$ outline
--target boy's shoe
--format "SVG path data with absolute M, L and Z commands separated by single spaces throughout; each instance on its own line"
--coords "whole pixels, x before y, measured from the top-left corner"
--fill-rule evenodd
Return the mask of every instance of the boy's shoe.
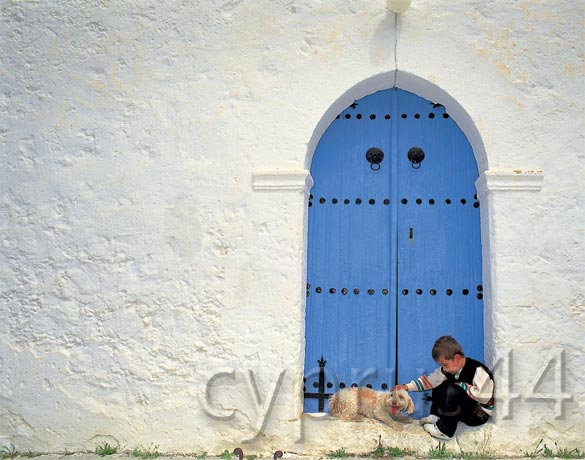
M 421 418 L 418 422 L 422 425 L 429 424 L 436 424 L 437 421 L 439 421 L 439 417 L 437 415 L 431 414 L 429 416 Z
M 441 432 L 435 424 L 428 423 L 423 426 L 423 427 L 429 434 L 435 438 L 446 441 L 448 441 L 452 439 L 452 437 L 450 437 Z

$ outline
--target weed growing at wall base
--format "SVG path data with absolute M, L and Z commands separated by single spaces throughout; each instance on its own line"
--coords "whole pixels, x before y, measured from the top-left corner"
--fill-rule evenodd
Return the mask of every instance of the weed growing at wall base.
M 9 446 L 0 446 L 0 459 L 15 458 L 18 454 L 18 453 L 15 447 L 16 446 L 11 445 Z
M 139 448 L 135 448 L 131 453 L 132 457 L 135 457 L 145 459 L 151 459 L 159 457 L 161 455 L 159 451 L 158 450 L 159 445 L 153 446 L 151 443 L 151 446 L 147 449 Z
M 412 450 L 403 449 L 396 447 L 385 447 L 380 443 L 376 449 L 370 454 L 371 457 L 376 458 L 398 458 L 410 456 L 415 456 L 416 452 Z
M 495 454 L 488 452 L 466 452 L 462 451 L 460 455 L 461 458 L 465 460 L 478 460 L 491 459 L 496 458 Z
M 347 452 L 346 452 L 345 448 L 340 448 L 335 451 L 331 451 L 327 456 L 330 458 L 343 458 L 354 455 Z
M 450 452 L 446 450 L 446 444 L 440 442 L 436 448 L 431 449 L 428 453 L 428 457 L 432 459 L 450 459 L 453 457 L 453 453 Z
M 373 458 L 377 458 L 384 457 L 385 455 L 385 450 L 384 448 L 380 443 L 377 448 L 371 453 L 371 455 Z
M 116 454 L 119 448 L 110 446 L 110 444 L 106 442 L 102 445 L 98 445 L 95 450 L 95 453 L 100 456 L 106 456 Z
M 235 456 L 227 449 L 222 452 L 219 457 L 224 460 L 230 460 Z
M 554 450 L 549 448 L 545 442 L 543 454 L 547 457 L 553 457 L 565 459 L 580 458 L 585 458 L 585 452 L 581 451 L 577 448 L 572 449 L 559 447 L 557 442 L 554 442 Z
M 572 449 L 560 447 L 556 441 L 554 442 L 554 450 L 547 446 L 543 439 L 540 439 L 535 448 L 531 451 L 527 451 L 523 452 L 523 456 L 531 458 L 540 457 L 552 458 L 573 459 L 585 458 L 585 452 L 577 448 Z

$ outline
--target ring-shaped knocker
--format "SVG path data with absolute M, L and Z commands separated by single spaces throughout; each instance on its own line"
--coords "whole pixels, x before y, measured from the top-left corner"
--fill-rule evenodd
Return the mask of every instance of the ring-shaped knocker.
M 422 148 L 414 146 L 410 148 L 407 154 L 408 159 L 411 163 L 413 169 L 419 169 L 421 166 L 421 164 L 425 157 L 425 154 Z
M 376 171 L 380 170 L 381 165 L 380 164 L 384 158 L 384 154 L 382 150 L 376 147 L 372 147 L 367 150 L 366 155 L 366 160 L 370 163 L 370 167 L 372 171 Z

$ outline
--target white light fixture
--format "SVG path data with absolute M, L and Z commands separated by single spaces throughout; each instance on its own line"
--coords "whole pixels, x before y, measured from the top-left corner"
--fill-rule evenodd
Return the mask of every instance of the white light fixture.
M 388 9 L 397 14 L 403 13 L 409 8 L 411 3 L 412 3 L 412 0 L 387 0 L 387 5 Z

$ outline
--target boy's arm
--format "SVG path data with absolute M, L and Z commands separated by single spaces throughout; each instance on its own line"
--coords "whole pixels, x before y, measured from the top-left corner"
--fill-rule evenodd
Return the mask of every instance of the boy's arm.
M 459 384 L 467 393 L 471 398 L 484 405 L 488 404 L 493 397 L 494 383 L 490 376 L 482 367 L 478 367 L 473 378 L 473 384 L 469 385 L 464 382 L 460 382 Z
M 447 378 L 440 367 L 428 375 L 423 375 L 417 379 L 411 381 L 410 383 L 406 384 L 404 389 L 408 391 L 424 391 L 431 390 L 435 388 L 445 381 Z

